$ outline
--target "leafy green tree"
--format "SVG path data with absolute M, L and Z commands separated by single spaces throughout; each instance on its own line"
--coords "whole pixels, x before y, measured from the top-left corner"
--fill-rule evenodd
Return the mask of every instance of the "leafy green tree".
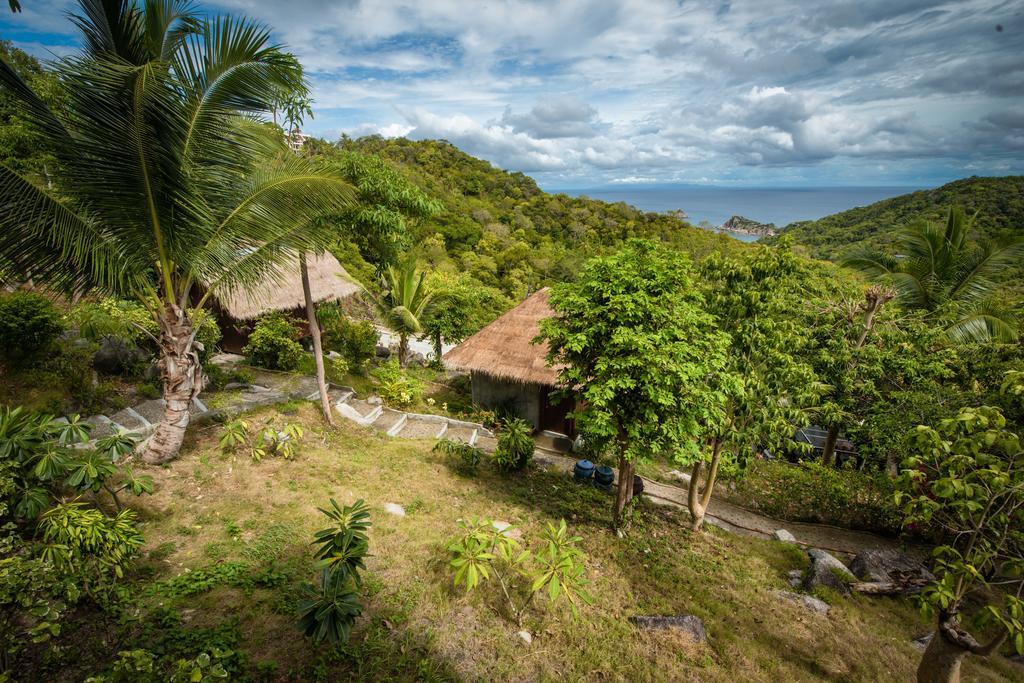
M 813 369 L 798 354 L 804 343 L 804 331 L 789 315 L 799 262 L 787 244 L 776 247 L 762 247 L 739 258 L 709 257 L 702 265 L 701 271 L 707 286 L 705 309 L 717 320 L 718 329 L 728 335 L 727 360 L 711 384 L 717 385 L 724 418 L 719 421 L 709 421 L 706 432 L 707 448 L 691 458 L 692 470 L 687 502 L 694 532 L 701 528 L 723 460 L 734 466 L 744 467 L 756 447 L 776 449 L 791 441 L 794 427 L 808 423 L 805 409 L 817 400 L 819 388 Z
M 462 274 L 456 275 L 432 270 L 428 279 L 431 288 L 438 293 L 424 326 L 425 335 L 433 344 L 436 364 L 442 365 L 442 342 L 459 343 L 483 327 L 510 307 L 512 302 L 496 289 L 483 286 L 473 279 Z
M 373 298 L 376 310 L 386 326 L 399 336 L 398 358 L 400 367 L 406 367 L 409 354 L 409 338 L 423 333 L 423 323 L 429 315 L 434 293 L 426 281 L 426 272 L 419 269 L 415 253 L 410 251 L 397 265 L 387 266 L 382 277 L 382 295 Z
M 635 462 L 662 454 L 676 461 L 692 461 L 698 457 L 699 443 L 722 418 L 720 390 L 710 381 L 725 369 L 728 337 L 716 329 L 713 317 L 704 310 L 704 298 L 695 283 L 689 260 L 683 255 L 645 240 L 630 240 L 624 249 L 610 256 L 592 259 L 584 266 L 577 281 L 554 286 L 549 299 L 554 316 L 542 322 L 538 341 L 548 341 L 548 362 L 559 367 L 560 394 L 577 402 L 573 415 L 581 432 L 590 435 L 595 447 L 608 446 L 619 456 L 619 476 L 614 512 L 617 525 L 622 522 L 624 508 L 632 497 Z
M 21 101 L 34 124 L 46 132 L 59 162 L 53 177 L 54 190 L 44 189 L 10 167 L 0 167 L 0 269 L 73 291 L 92 288 L 142 302 L 159 325 L 160 370 L 164 388 L 165 414 L 143 456 L 150 463 L 176 458 L 189 422 L 189 406 L 204 386 L 194 326 L 187 307 L 199 282 L 206 286 L 200 306 L 212 296 L 279 276 L 281 264 L 294 255 L 326 246 L 308 226 L 352 200 L 351 188 L 333 172 L 283 152 L 279 138 L 271 127 L 253 123 L 253 115 L 268 110 L 271 95 L 297 83 L 302 76 L 280 49 L 269 44 L 269 30 L 247 19 L 201 15 L 194 6 L 180 0 L 128 3 L 115 0 L 82 0 L 74 22 L 82 30 L 83 53 L 60 62 L 56 68 L 66 96 L 66 107 L 51 109 L 6 62 L 0 63 L 0 86 Z
M 1009 239 L 1003 243 L 972 247 L 968 239 L 973 227 L 973 218 L 967 219 L 961 206 L 953 206 L 949 210 L 945 226 L 918 220 L 901 231 L 898 245 L 899 253 L 895 256 L 876 251 L 861 252 L 845 259 L 843 264 L 857 269 L 874 278 L 892 283 L 898 292 L 900 303 L 907 308 L 927 311 L 943 324 L 950 339 L 956 342 L 998 340 L 1014 340 L 1017 334 L 1017 323 L 1014 315 L 993 301 L 992 296 L 996 290 L 996 277 L 1001 271 L 1019 264 L 1024 256 L 1024 238 Z
M 1020 597 L 1024 587 L 1024 470 L 1024 447 L 1019 434 L 1011 431 L 999 409 L 988 407 L 962 409 L 957 416 L 941 421 L 936 427 L 919 426 L 910 438 L 911 451 L 898 482 L 901 491 L 897 500 L 903 507 L 906 525 L 923 525 L 939 533 L 944 542 L 934 550 L 936 581 L 924 589 L 921 598 L 923 608 L 936 619 L 936 628 L 923 655 L 916 676 L 920 683 L 959 682 L 961 662 L 969 653 L 988 657 L 1009 638 L 1017 652 L 1024 655 L 1024 602 Z M 979 600 L 982 606 L 978 621 L 996 632 L 995 637 L 983 645 L 961 625 L 961 613 Z

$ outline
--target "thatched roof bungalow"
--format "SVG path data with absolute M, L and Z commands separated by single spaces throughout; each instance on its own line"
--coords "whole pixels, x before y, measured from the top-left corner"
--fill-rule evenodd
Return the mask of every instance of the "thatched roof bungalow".
M 282 267 L 283 278 L 270 278 L 259 286 L 240 289 L 222 297 L 215 297 L 214 305 L 224 337 L 221 344 L 224 350 L 238 353 L 246 343 L 255 319 L 264 314 L 277 311 L 291 313 L 304 318 L 304 297 L 297 257 L 293 262 Z M 307 255 L 307 267 L 312 297 L 315 302 L 340 301 L 358 293 L 361 288 L 352 279 L 335 257 L 329 253 L 318 255 Z
M 473 403 L 484 408 L 510 412 L 523 418 L 540 430 L 547 430 L 569 435 L 573 434 L 573 426 L 566 416 L 573 407 L 565 402 L 555 405 L 550 395 L 557 382 L 557 368 L 548 366 L 546 358 L 547 345 L 530 343 L 538 335 L 540 320 L 554 315 L 548 304 L 549 289 L 543 288 L 446 353 L 443 358 L 449 368 L 471 372 Z

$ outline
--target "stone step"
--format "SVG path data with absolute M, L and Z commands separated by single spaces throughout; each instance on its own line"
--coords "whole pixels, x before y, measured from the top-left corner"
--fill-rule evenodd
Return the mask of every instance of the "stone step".
M 447 421 L 439 416 L 436 419 L 431 417 L 416 415 L 409 415 L 402 427 L 395 435 L 405 438 L 436 438 L 441 429 L 447 425 Z
M 382 408 L 380 415 L 372 422 L 371 426 L 376 429 L 390 434 L 392 429 L 397 425 L 405 421 L 405 413 L 388 408 Z
M 459 425 L 449 423 L 448 427 L 444 435 L 444 438 L 461 442 L 471 444 L 476 432 L 475 428 Z

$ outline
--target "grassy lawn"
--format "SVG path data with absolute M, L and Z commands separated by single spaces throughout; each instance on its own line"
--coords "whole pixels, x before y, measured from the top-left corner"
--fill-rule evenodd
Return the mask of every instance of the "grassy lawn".
M 833 679 L 862 681 L 911 680 L 919 655 L 909 641 L 929 628 L 908 599 L 839 597 L 826 617 L 774 597 L 772 590 L 786 588 L 785 573 L 804 564 L 803 554 L 786 545 L 716 532 L 691 535 L 678 511 L 642 505 L 626 538 L 609 533 L 611 494 L 576 486 L 563 474 L 535 470 L 520 476 L 501 476 L 485 465 L 474 479 L 454 474 L 427 441 L 396 440 L 344 423 L 335 431 L 322 430 L 314 405 L 304 403 L 297 414 L 281 416 L 271 408 L 248 416 L 252 423 L 298 421 L 306 427 L 306 439 L 296 460 L 268 459 L 255 464 L 246 454 L 222 455 L 217 448 L 218 426 L 203 426 L 193 433 L 181 458 L 165 468 L 149 468 L 158 485 L 155 495 L 134 501 L 143 523 L 147 557 L 133 587 L 141 599 L 142 626 L 135 627 L 136 648 L 183 641 L 196 648 L 218 638 L 245 656 L 244 673 L 263 680 L 632 680 L 783 681 Z M 517 638 L 518 627 L 503 615 L 498 586 L 486 585 L 469 596 L 452 588 L 443 545 L 457 530 L 457 519 L 475 515 L 520 526 L 527 544 L 547 522 L 565 518 L 589 555 L 588 574 L 596 601 L 574 618 L 567 609 L 536 610 L 524 625 L 534 636 L 530 647 Z M 293 626 L 299 584 L 312 577 L 311 534 L 325 524 L 317 508 L 333 497 L 344 504 L 365 498 L 373 513 L 364 613 L 348 645 L 340 649 L 314 648 Z M 635 615 L 695 614 L 704 620 L 710 640 L 699 646 L 674 635 L 639 632 L 626 618 Z M 991 664 L 967 663 L 966 680 L 1009 680 L 1015 671 L 1003 661 Z M 406 517 L 389 516 L 381 509 L 388 501 L 403 505 Z

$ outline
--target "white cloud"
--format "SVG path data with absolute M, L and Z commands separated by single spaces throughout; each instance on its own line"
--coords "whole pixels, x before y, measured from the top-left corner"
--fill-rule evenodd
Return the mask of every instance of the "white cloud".
M 1024 107 L 1024 59 L 1024 15 L 1004 0 L 824 0 L 764 0 L 760 2 L 641 0 L 509 0 L 477 6 L 458 0 L 288 0 L 214 0 L 213 10 L 242 13 L 265 21 L 302 60 L 313 82 L 318 111 L 310 132 L 442 137 L 499 165 L 559 181 L 620 182 L 632 178 L 816 180 L 825 165 L 837 174 L 871 174 L 858 182 L 877 182 L 878 173 L 903 174 L 941 169 L 953 176 L 969 165 L 1024 171 L 1019 113 Z M 63 14 L 72 0 L 31 0 L 21 15 L 0 16 L 0 29 L 39 54 L 49 46 L 65 46 L 73 29 Z

